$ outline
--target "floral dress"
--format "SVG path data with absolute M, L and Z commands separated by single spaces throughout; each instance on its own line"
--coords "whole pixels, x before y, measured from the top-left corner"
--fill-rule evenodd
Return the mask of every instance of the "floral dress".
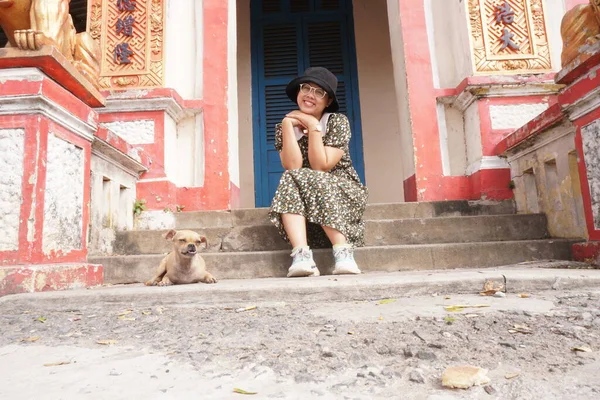
M 288 213 L 303 215 L 307 221 L 307 237 L 309 246 L 313 248 L 332 247 L 321 226 L 331 227 L 341 232 L 351 245 L 364 246 L 364 224 L 362 217 L 367 203 L 368 191 L 361 181 L 353 166 L 349 153 L 349 145 L 351 134 L 349 122 L 345 114 L 331 113 L 327 122 L 327 128 L 322 139 L 325 146 L 342 149 L 344 153 L 340 161 L 328 173 L 311 169 L 308 157 L 308 137 L 304 136 L 297 140 L 303 157 L 302 169 L 284 171 L 272 202 L 270 213 L 270 219 L 277 227 L 282 238 L 289 242 L 281 220 L 281 214 Z M 281 124 L 276 124 L 275 147 L 280 153 L 283 149 Z

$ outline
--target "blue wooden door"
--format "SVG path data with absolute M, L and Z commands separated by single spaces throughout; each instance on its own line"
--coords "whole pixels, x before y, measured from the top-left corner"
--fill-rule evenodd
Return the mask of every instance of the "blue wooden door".
M 337 94 L 341 113 L 347 114 L 352 130 L 350 150 L 355 169 L 364 183 L 364 170 L 356 59 L 352 13 L 352 0 L 251 0 L 253 100 L 253 123 L 256 207 L 266 207 L 270 205 L 283 171 L 278 153 L 274 147 L 275 125 L 280 122 L 286 113 L 294 109 L 295 105 L 286 97 L 285 88 L 288 82 L 310 66 L 321 66 L 330 69 L 338 78 Z

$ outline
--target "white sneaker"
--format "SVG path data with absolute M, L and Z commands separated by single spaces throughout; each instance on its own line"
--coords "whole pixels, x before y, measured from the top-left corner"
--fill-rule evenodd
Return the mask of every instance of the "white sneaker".
M 307 247 L 299 247 L 292 252 L 291 256 L 293 260 L 292 264 L 288 271 L 287 277 L 297 277 L 316 276 L 320 276 L 320 272 L 316 266 L 313 258 L 312 251 Z
M 334 247 L 333 251 L 335 260 L 335 267 L 332 273 L 335 275 L 346 274 L 361 274 L 361 271 L 358 266 L 354 258 L 353 251 L 354 253 L 354 248 L 348 245 Z

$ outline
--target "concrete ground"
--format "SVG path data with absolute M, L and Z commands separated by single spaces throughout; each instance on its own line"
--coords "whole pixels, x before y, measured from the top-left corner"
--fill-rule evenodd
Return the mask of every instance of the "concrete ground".
M 373 274 L 356 277 L 224 281 L 214 285 L 193 285 L 150 289 L 136 285 L 76 291 L 7 296 L 0 299 L 0 372 L 4 384 L 0 386 L 0 399 L 238 399 L 242 398 L 319 399 L 600 399 L 600 270 L 538 268 L 530 265 L 499 269 Z M 462 390 L 441 387 L 441 375 L 446 367 L 466 364 L 488 369 L 489 385 Z M 478 296 L 486 278 L 502 283 L 506 276 L 506 297 Z M 485 305 L 453 312 L 443 308 L 455 305 Z M 234 393 L 236 388 L 257 394 Z

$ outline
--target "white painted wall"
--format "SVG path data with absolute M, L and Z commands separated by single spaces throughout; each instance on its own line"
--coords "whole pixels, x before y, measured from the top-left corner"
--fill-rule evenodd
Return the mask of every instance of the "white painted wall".
M 253 134 L 252 129 L 253 124 L 252 115 L 252 87 L 251 54 L 251 37 L 250 0 L 237 0 L 237 80 L 238 84 L 237 88 L 238 110 L 238 145 L 239 149 L 238 156 L 239 161 L 241 206 L 245 208 L 253 208 L 255 207 Z
M 203 24 L 202 1 L 192 0 L 167 0 L 166 7 L 165 40 L 165 86 L 176 90 L 184 99 L 202 97 L 202 80 Z
M 366 183 L 369 190 L 369 203 L 399 202 L 404 201 L 402 156 L 400 157 L 402 145 L 396 94 L 394 83 L 394 69 L 392 58 L 386 5 L 383 1 L 361 0 L 354 0 L 354 14 L 361 114 Z
M 467 9 L 465 5 L 466 0 L 424 0 L 430 51 L 434 77 L 434 87 L 439 88 L 454 88 L 465 78 L 472 75 L 472 60 L 469 38 Z
M 480 116 L 478 102 L 473 102 L 466 110 L 464 114 L 465 139 L 466 143 L 467 165 L 469 166 L 480 161 L 483 154 L 482 150 L 481 129 Z
M 20 213 L 21 205 L 24 168 L 24 145 L 25 133 L 24 129 L 0 129 L 0 177 L 0 251 L 5 251 L 18 250 L 19 246 L 19 228 L 21 216 Z
M 406 76 L 406 70 L 403 38 L 402 34 L 398 0 L 387 0 L 387 9 L 390 44 L 392 57 L 393 75 L 397 104 L 397 113 L 400 123 L 400 150 L 399 154 L 402 162 L 402 178 L 404 180 L 415 174 L 414 147 L 408 97 L 408 90 Z

